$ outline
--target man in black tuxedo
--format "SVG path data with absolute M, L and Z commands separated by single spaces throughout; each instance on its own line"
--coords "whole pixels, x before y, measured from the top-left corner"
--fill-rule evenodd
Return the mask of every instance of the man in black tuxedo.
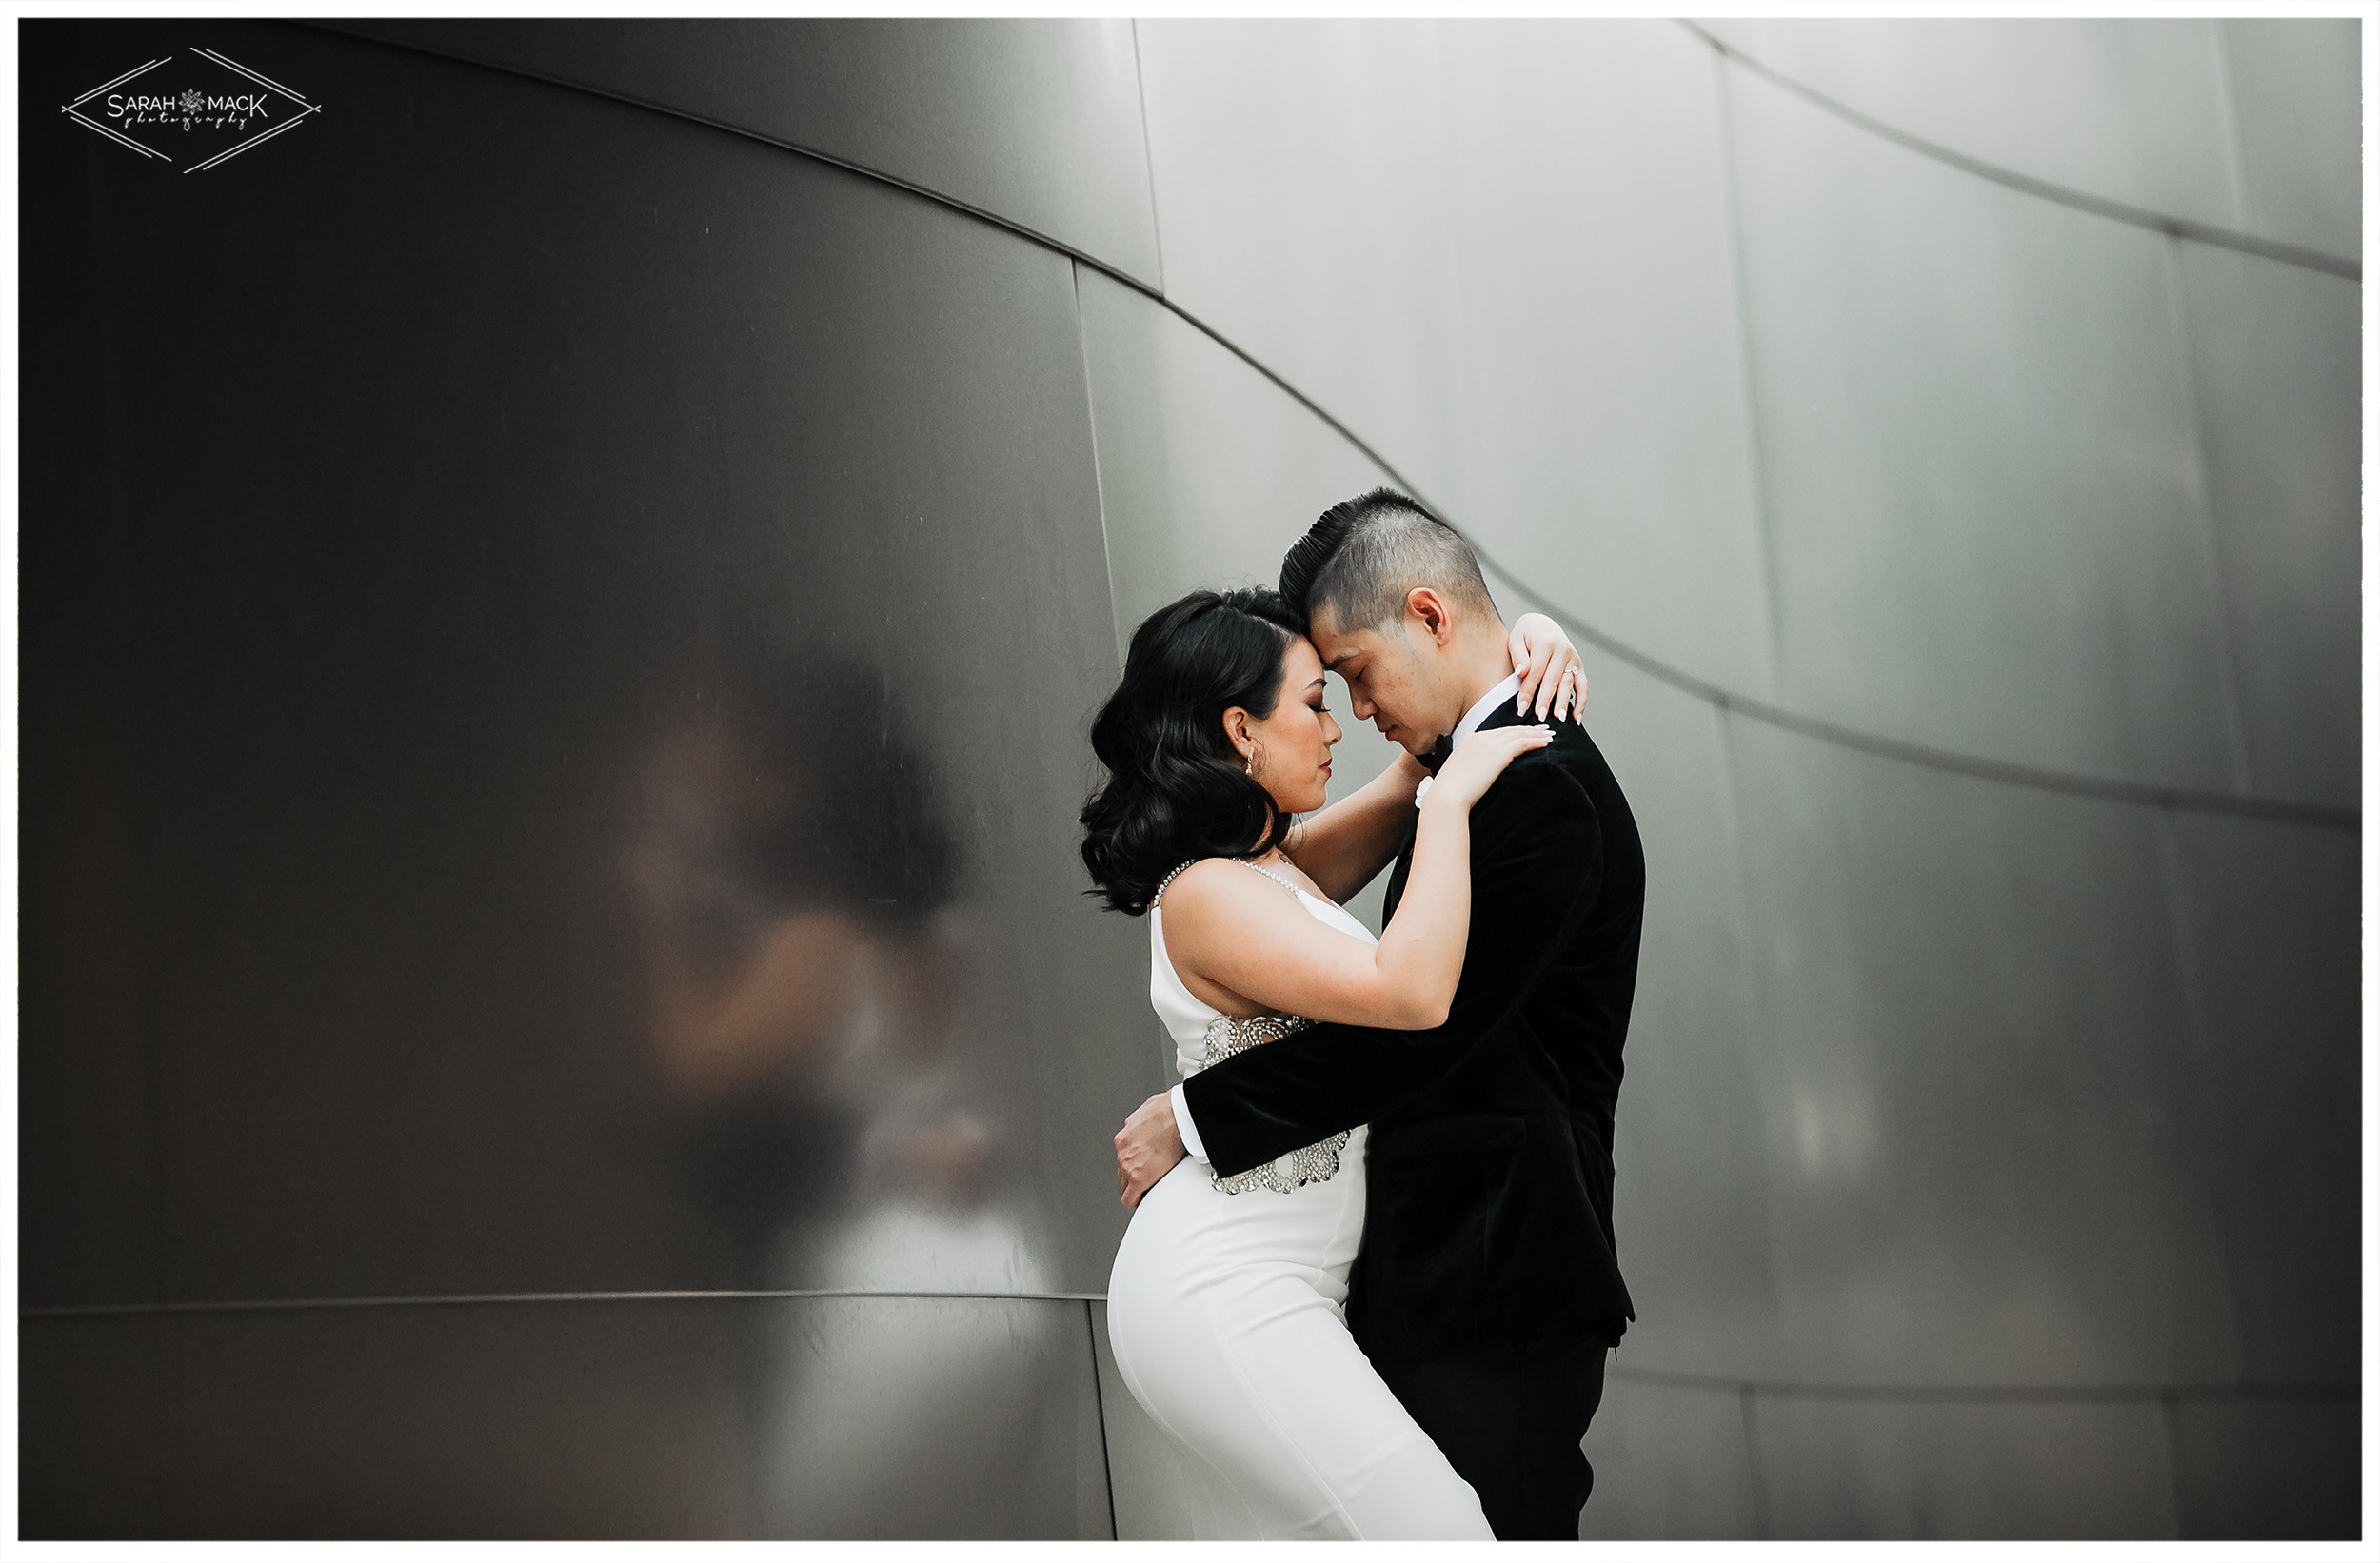
M 1472 812 L 1472 920 L 1462 974 L 1445 1023 L 1420 1032 L 1322 1023 L 1219 1061 L 1136 1112 L 1116 1139 L 1128 1204 L 1187 1153 L 1235 1174 L 1358 1124 L 1370 1123 L 1367 1222 L 1349 1282 L 1348 1327 L 1385 1381 L 1476 1491 L 1499 1539 L 1574 1539 L 1594 1475 L 1579 1445 L 1601 1396 L 1605 1355 L 1635 1316 L 1612 1237 L 1613 1124 L 1637 961 L 1645 876 L 1638 832 L 1617 782 L 1583 727 L 1557 722 L 1551 745 L 1517 758 Z M 1347 680 L 1355 712 L 1431 766 L 1472 731 L 1521 722 L 1505 633 L 1469 545 L 1413 501 L 1383 488 L 1333 507 L 1285 558 L 1279 589 L 1305 609 L 1322 660 Z M 1393 917 L 1411 861 L 1410 828 L 1386 893 Z

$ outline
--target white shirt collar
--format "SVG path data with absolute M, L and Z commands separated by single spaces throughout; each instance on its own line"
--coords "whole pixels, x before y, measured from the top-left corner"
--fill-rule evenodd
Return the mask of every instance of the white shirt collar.
M 1513 702 L 1517 701 L 1519 689 L 1519 675 L 1517 671 L 1509 675 L 1484 695 L 1468 710 L 1452 733 L 1450 745 L 1458 745 L 1468 736 L 1478 728 L 1500 702 Z

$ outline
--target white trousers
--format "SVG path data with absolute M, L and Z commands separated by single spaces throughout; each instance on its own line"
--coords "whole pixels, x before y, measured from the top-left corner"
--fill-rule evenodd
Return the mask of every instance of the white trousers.
M 1343 1312 L 1347 1276 L 1363 1218 L 1363 1130 L 1344 1149 L 1338 1176 L 1285 1195 L 1261 1188 L 1229 1196 L 1213 1189 L 1205 1165 L 1185 1160 L 1157 1184 L 1137 1208 L 1111 1274 L 1107 1313 L 1111 1343 L 1127 1388 L 1170 1441 L 1182 1464 L 1199 1539 L 1494 1539 L 1476 1494 L 1389 1391 L 1348 1334 Z

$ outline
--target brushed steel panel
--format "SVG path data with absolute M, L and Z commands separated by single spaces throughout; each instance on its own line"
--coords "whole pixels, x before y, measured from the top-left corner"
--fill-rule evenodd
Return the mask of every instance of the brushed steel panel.
M 2360 798 L 2361 290 L 2355 283 L 2208 247 L 2185 245 L 2178 250 L 2192 375 L 2240 710 L 2246 772 L 2258 794 L 2353 807 Z
M 123 602 L 120 536 L 105 486 L 91 485 L 82 443 L 35 441 L 23 448 L 22 496 L 50 501 L 50 525 L 24 524 L 19 533 L 18 706 L 18 1090 L 17 1205 L 20 1302 L 154 1300 L 158 1282 L 153 1097 L 142 967 L 145 930 L 139 848 L 127 785 L 146 752 L 122 644 L 109 632 Z M 20 250 L 24 295 L 45 303 L 23 320 L 23 361 L 42 366 L 46 398 L 87 414 L 105 404 L 107 379 L 98 346 L 105 302 L 97 238 L 80 160 L 30 150 L 21 167 L 20 209 L 30 241 Z M 23 30 L 30 84 L 71 37 L 64 30 L 33 21 Z
M 163 1342 L 159 1321 L 137 1316 L 72 1318 L 20 1317 L 16 1320 L 17 1533 L 27 1540 L 150 1538 L 162 1533 L 159 1436 Z
M 595 89 L 784 142 L 924 188 L 1046 237 L 1153 287 L 1160 282 L 1131 22 L 1112 18 L 613 19 L 347 18 L 325 25 Z
M 1696 24 L 1766 67 L 1895 129 L 2033 178 L 2154 211 L 2236 228 L 2247 227 L 2226 111 L 2224 69 L 2212 22 L 2206 20 L 1946 18 L 1842 21 L 1730 18 Z
M 2354 833 L 2175 814 L 2160 821 L 2172 877 L 2175 934 L 2194 1022 L 2178 1079 L 2196 1098 L 2199 1129 L 2192 1159 L 2211 1192 L 2226 1254 L 2242 1379 L 2259 1383 L 2358 1383 L 2362 1358 L 2360 1038 L 2360 838 Z
M 2178 1533 L 2167 1433 L 2161 1409 L 2154 1402 L 1951 1404 L 1763 1397 L 1755 1400 L 1755 1421 L 1772 1535 L 1786 1538 L 1869 1539 L 2171 1539 Z
M 47 601 L 28 592 L 22 626 L 20 819 L 25 823 L 19 854 L 19 999 L 17 1203 L 22 1302 L 153 1301 L 160 1284 L 154 1074 L 144 960 L 147 934 L 138 830 L 129 794 L 143 737 L 122 719 L 122 689 L 105 636 L 88 633 L 111 618 L 76 590 Z M 90 558 L 87 544 L 53 547 L 54 532 L 36 537 L 28 529 L 24 564 L 27 580 L 72 578 Z M 29 493 L 48 486 L 29 473 Z
M 2360 257 L 2362 250 L 2362 111 L 2360 23 L 2352 18 L 2297 18 L 2279 21 L 2229 18 L 2214 23 L 2221 34 L 2248 205 L 2258 232 L 2340 256 Z
M 1463 462 L 1446 500 L 1491 551 L 1606 632 L 1733 688 L 1765 696 L 1774 686 L 1769 566 L 1760 524 L 1716 65 L 1708 49 L 1669 22 L 1450 25 L 1443 58 L 1458 212 L 1449 236 L 1460 262 Z
M 1581 1515 L 1580 1538 L 1590 1540 L 1689 1540 L 1756 1539 L 1760 1534 L 1760 1501 L 1742 1396 L 1735 1392 L 1640 1381 L 1620 1373 L 1608 1367 L 1603 1400 L 1582 1444 L 1596 1474 L 1594 1492 Z M 1622 1354 L 1635 1356 L 1633 1332 Z
M 1147 615 L 1193 588 L 1277 584 L 1282 555 L 1327 506 L 1390 480 L 1385 472 L 1246 362 L 1155 301 L 1086 267 L 1078 273 L 1084 346 L 1114 600 L 1119 662 L 1135 628 Z
M 2320 1401 L 2265 1400 L 2192 1400 L 2180 1402 L 2172 1412 L 2184 1535 L 2192 1539 L 2352 1540 L 2362 1535 L 2361 1396 Z
M 298 1538 L 955 1535 L 1105 1536 L 1108 1533 L 1104 1469 L 1083 1304 L 1016 1299 L 722 1299 L 346 1309 L 27 1320 L 25 1521 L 28 1535 Z
M 117 600 L 95 635 L 117 647 L 142 768 L 76 776 L 85 797 L 122 793 L 139 860 L 149 1039 L 157 1070 L 164 1295 L 181 1298 L 812 1283 L 1077 1291 L 1099 1285 L 1123 1221 L 1107 1172 L 1114 1121 L 1145 1089 L 1126 1037 L 1144 1015 L 1138 941 L 1080 894 L 1081 723 L 1116 668 L 1070 262 L 1007 232 L 765 144 L 600 98 L 316 30 L 227 30 L 219 48 L 346 105 L 230 182 L 162 181 L 131 155 L 87 159 L 109 313 L 109 418 L 46 402 L 28 410 L 27 436 L 65 454 L 27 475 L 28 561 L 51 559 L 69 491 L 108 493 L 121 535 Z M 125 24 L 63 34 L 96 58 L 160 44 L 170 30 Z M 205 365 L 208 394 L 141 368 L 156 361 Z M 898 1241 L 949 1225 L 965 1238 L 910 1255 Z M 31 83 L 79 63 L 29 55 Z M 87 156 L 44 135 L 28 156 Z
M 1021 1299 L 861 1297 L 783 1303 L 762 1310 L 764 1404 L 757 1408 L 756 1482 L 760 1506 L 759 1533 L 774 1537 L 1106 1539 L 1113 1535 L 1091 1333 L 1081 1302 Z
M 2192 1020 L 2155 812 L 1940 774 L 1730 720 L 1727 729 L 1745 846 L 1746 906 L 1763 1040 L 1750 1055 L 1765 1119 L 1766 1186 L 1780 1309 L 1744 1347 L 1766 1371 L 1744 1375 L 1846 1384 L 2124 1384 L 2224 1381 L 2240 1368 L 2229 1251 L 2192 1058 Z
M 1140 30 L 1168 297 L 1256 355 L 1352 428 L 1515 570 L 1543 569 L 1560 596 L 1604 626 L 1740 688 L 1769 687 L 1770 644 L 1711 58 L 1678 29 L 1652 23 L 1270 25 L 1161 22 Z
M 1458 211 L 1444 64 L 1444 23 L 1279 21 L 1262 25 L 1162 19 L 1140 27 L 1143 90 L 1167 296 L 1233 339 L 1351 426 L 1423 488 L 1438 493 L 1458 467 L 1463 288 L 1454 228 Z
M 1781 588 L 1781 682 L 1787 704 L 1872 732 L 2053 770 L 2217 789 L 2245 785 L 2192 401 L 2176 327 L 2179 304 L 2167 238 L 1983 182 L 1852 128 L 1740 69 L 1729 68 L 1729 97 L 1739 176 L 1754 373 L 1768 509 Z
M 165 1534 L 259 1538 L 1007 1536 L 1106 1535 L 1106 1494 L 1083 1305 L 1067 1301 L 950 1297 L 640 1300 L 342 1309 L 178 1316 L 159 1323 L 170 1340 L 162 1430 Z
M 750 1363 L 761 1320 L 752 1304 L 712 1300 L 391 1307 L 180 1315 L 158 1321 L 167 1337 L 167 1389 L 161 1420 L 164 1534 L 186 1538 L 327 1539 L 727 1537 L 753 1533 L 753 1441 L 747 1395 L 765 1401 Z

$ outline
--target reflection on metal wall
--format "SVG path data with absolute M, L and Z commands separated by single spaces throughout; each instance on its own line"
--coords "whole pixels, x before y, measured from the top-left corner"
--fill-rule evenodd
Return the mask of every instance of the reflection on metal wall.
M 325 113 L 254 156 L 188 178 L 59 122 L 49 106 L 188 40 L 133 22 L 24 29 L 24 431 L 22 1243 L 25 1530 L 39 1534 L 1180 1534 L 1165 1458 L 1112 1374 L 1095 1296 L 1121 1227 L 1105 1157 L 1114 1119 L 1164 1078 L 1134 928 L 1090 910 L 1072 848 L 1087 718 L 1139 617 L 1191 585 L 1263 577 L 1319 507 L 1384 477 L 1418 487 L 1478 538 L 1507 607 L 1546 606 L 1593 644 L 1594 723 L 1640 812 L 1653 876 L 1616 1213 L 1640 1312 L 1597 1417 L 1589 1534 L 2346 1534 L 2356 1523 L 2356 425 L 2353 34 L 2334 25 L 1986 23 L 1957 49 L 1926 26 L 783 24 L 228 26 L 201 42 L 315 93 Z M 1351 779 L 1386 752 L 1353 730 Z
M 236 1416 L 237 1437 L 159 1447 L 146 1497 L 99 1509 L 169 1533 L 664 1530 L 1075 1533 L 1083 1507 L 1075 1440 L 1097 1410 L 1081 1301 L 994 1301 L 1096 1288 L 1123 1220 L 1101 1168 L 1116 1100 L 1138 1100 L 1155 1070 L 1113 1039 L 1142 1024 L 1131 934 L 1079 895 L 1076 730 L 1115 669 L 1071 261 L 961 212 L 808 157 L 598 96 L 314 30 L 264 27 L 209 45 L 318 95 L 321 120 L 205 175 L 158 170 L 95 137 L 52 144 L 28 177 L 29 261 L 28 364 L 81 392 L 30 410 L 25 603 L 27 809 L 45 846 L 27 863 L 26 1296 L 33 1306 L 307 1304 L 291 1310 L 41 1320 L 98 1364 L 114 1337 L 169 1425 Z M 92 81 L 179 45 L 167 29 L 36 29 L 28 80 Z M 414 1444 L 492 1397 L 523 1442 L 489 1493 L 437 1501 L 460 1451 Z M 948 1472 L 952 1494 L 854 1514 L 868 1483 L 817 1484 L 812 1437 L 831 1428 L 837 1449 Z M 694 1500 L 654 1449 L 689 1417 L 751 1474 Z M 664 1328 L 617 1293 L 860 1292 L 797 1308 L 680 1307 Z M 461 1296 L 545 1297 L 468 1315 L 320 1311 L 321 1303 Z M 60 1511 L 86 1478 L 27 1487 L 33 1531 L 139 1523 Z M 608 1331 L 637 1365 L 588 1380 L 576 1331 Z M 244 1353 L 293 1375 L 278 1390 L 234 1369 Z M 976 1294 L 931 1309 L 870 1295 Z M 976 1426 L 1005 1430 L 971 1476 Z

